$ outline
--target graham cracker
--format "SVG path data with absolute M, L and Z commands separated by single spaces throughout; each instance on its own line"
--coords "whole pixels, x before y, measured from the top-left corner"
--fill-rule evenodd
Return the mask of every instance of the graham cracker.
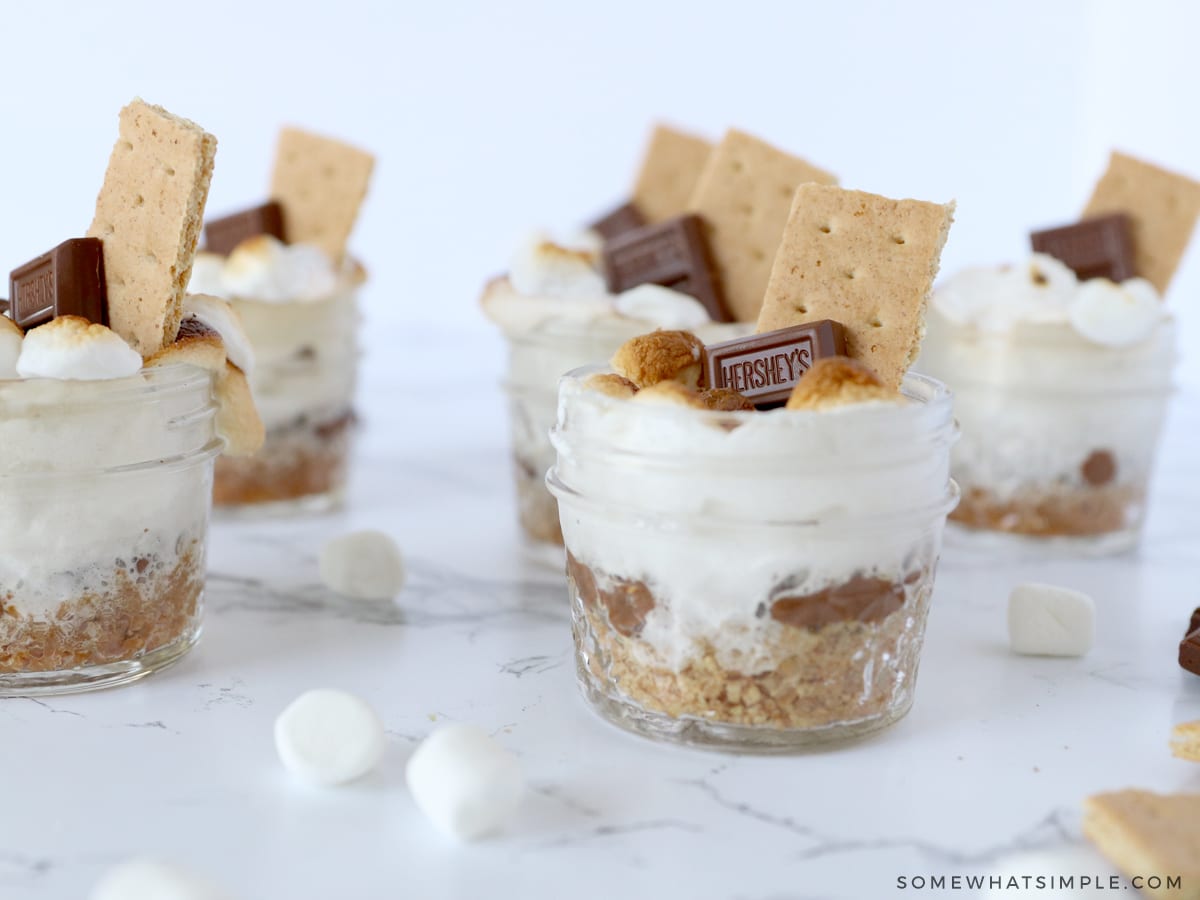
M 1200 794 L 1159 795 L 1151 792 L 1132 789 L 1089 797 L 1085 802 L 1083 832 L 1116 867 L 1128 876 L 1161 876 L 1159 889 L 1142 887 L 1142 896 L 1178 900 L 1200 900 Z M 1180 876 L 1182 886 L 1168 888 L 1167 875 Z
M 1165 293 L 1188 244 L 1200 211 L 1200 182 L 1118 152 L 1112 152 L 1107 169 L 1095 187 L 1083 214 L 1084 218 L 1122 212 L 1129 216 L 1134 248 L 1135 268 L 1138 275 L 1150 281 L 1161 294 Z
M 283 128 L 279 136 L 271 186 L 271 197 L 283 207 L 285 236 L 290 243 L 305 243 L 320 247 L 336 263 L 340 263 L 366 193 L 375 160 L 371 154 L 339 141 L 293 128 Z
M 806 184 L 797 189 L 788 222 L 773 265 L 757 328 L 760 333 L 827 318 L 839 322 L 845 327 L 847 355 L 868 365 L 888 388 L 897 389 L 906 371 L 917 357 L 924 332 L 927 303 L 953 216 L 954 202 L 945 205 L 908 199 L 900 200 L 818 184 Z
M 668 220 L 684 211 L 703 169 L 713 150 L 712 142 L 680 131 L 659 123 L 652 133 L 632 195 L 633 204 L 650 224 Z
M 112 153 L 88 236 L 102 238 L 110 326 L 143 356 L 151 356 L 173 340 L 182 320 L 183 298 L 192 267 L 214 163 L 217 139 L 194 123 L 136 98 L 119 113 L 119 136 Z
M 1197 762 L 1200 762 L 1200 720 L 1181 723 L 1173 727 L 1170 743 L 1170 747 L 1173 755 L 1179 758 Z
M 736 321 L 753 322 L 758 317 L 776 253 L 797 187 L 804 183 L 837 184 L 836 176 L 743 132 L 731 128 L 713 152 L 688 203 L 688 211 L 698 213 L 705 222 L 710 251 L 723 288 L 727 308 Z

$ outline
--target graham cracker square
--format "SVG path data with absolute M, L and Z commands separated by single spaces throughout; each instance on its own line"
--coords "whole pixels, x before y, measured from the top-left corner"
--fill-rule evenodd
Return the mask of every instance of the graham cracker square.
M 1083 214 L 1084 218 L 1123 212 L 1128 215 L 1133 238 L 1136 273 L 1151 282 L 1161 294 L 1165 293 L 1188 244 L 1200 211 L 1200 182 L 1118 152 L 1112 152 L 1107 169 L 1097 184 Z
M 774 263 L 758 323 L 759 333 L 824 319 L 840 322 L 846 329 L 847 354 L 871 367 L 886 386 L 895 389 L 917 356 L 924 333 L 925 311 L 953 216 L 954 202 L 945 205 L 908 199 L 897 200 L 863 192 L 810 183 L 799 186 Z
M 109 325 L 143 356 L 151 355 L 175 339 L 182 317 L 183 297 L 190 275 L 212 174 L 217 140 L 194 123 L 136 98 L 119 113 L 119 137 L 113 149 L 88 236 L 103 239 Z
M 683 212 L 713 148 L 710 141 L 674 129 L 664 124 L 658 124 L 652 134 L 635 185 L 632 198 L 635 207 L 650 224 L 667 220 Z
M 704 218 L 711 253 L 723 288 L 726 304 L 735 321 L 754 322 L 758 317 L 774 259 L 797 187 L 804 183 L 836 184 L 836 176 L 743 132 L 731 128 L 712 153 L 687 207 Z
M 1116 867 L 1128 876 L 1161 876 L 1160 888 L 1142 887 L 1143 896 L 1179 900 L 1200 900 L 1200 793 L 1161 795 L 1147 791 L 1131 789 L 1089 797 L 1085 802 L 1083 833 Z M 1167 875 L 1181 877 L 1181 888 L 1168 887 Z
M 293 128 L 285 128 L 280 131 L 271 185 L 271 197 L 282 205 L 284 214 L 284 231 L 290 243 L 305 243 L 320 247 L 336 264 L 342 260 L 347 242 L 366 194 L 375 159 L 371 154 L 339 141 Z

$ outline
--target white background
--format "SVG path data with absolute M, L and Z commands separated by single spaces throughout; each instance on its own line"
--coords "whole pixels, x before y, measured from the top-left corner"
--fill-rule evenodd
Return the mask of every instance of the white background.
M 1008 261 L 1025 252 L 1028 229 L 1075 219 L 1112 145 L 1200 177 L 1200 127 L 1195 100 L 1200 84 L 1200 3 L 1066 0 L 875 2 L 502 2 L 184 3 L 4 3 L 0 88 L 0 270 L 7 270 L 87 227 L 115 133 L 117 110 L 136 94 L 199 121 L 221 141 L 209 212 L 224 213 L 264 198 L 277 126 L 289 122 L 356 142 L 378 154 L 379 167 L 352 245 L 371 270 L 368 348 L 386 347 L 390 328 L 417 321 L 484 329 L 474 301 L 484 277 L 503 269 L 513 242 L 531 226 L 570 227 L 622 198 L 632 179 L 648 124 L 659 116 L 713 137 L 733 123 L 836 172 L 844 185 L 895 195 L 959 202 L 959 214 L 943 259 L 944 272 L 967 264 Z M 1192 247 L 1168 298 L 1183 323 L 1184 383 L 1200 386 L 1200 315 L 1200 250 Z M 394 356 L 374 352 L 371 366 L 402 365 Z

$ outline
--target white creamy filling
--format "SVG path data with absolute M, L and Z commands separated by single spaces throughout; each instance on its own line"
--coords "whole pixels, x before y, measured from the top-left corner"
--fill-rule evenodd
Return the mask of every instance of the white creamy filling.
M 268 235 L 258 235 L 243 242 L 226 257 L 209 253 L 197 253 L 188 287 L 188 293 L 206 294 L 226 299 L 243 299 L 290 305 L 322 301 L 358 278 L 357 265 L 348 256 L 340 268 L 317 247 L 304 244 L 287 245 Z
M 772 663 L 766 655 L 771 631 L 781 627 L 765 614 L 775 590 L 787 582 L 789 595 L 810 594 L 860 575 L 900 581 L 935 558 L 949 490 L 950 415 L 944 398 L 937 411 L 919 402 L 900 406 L 869 404 L 817 413 L 780 410 L 739 415 L 740 426 L 729 430 L 715 423 L 731 416 L 621 401 L 587 389 L 573 377 L 561 385 L 555 476 L 568 490 L 559 493 L 565 545 L 582 563 L 610 576 L 645 581 L 658 600 L 640 636 L 668 665 L 678 668 L 697 655 L 699 639 L 713 643 L 722 666 L 749 673 Z

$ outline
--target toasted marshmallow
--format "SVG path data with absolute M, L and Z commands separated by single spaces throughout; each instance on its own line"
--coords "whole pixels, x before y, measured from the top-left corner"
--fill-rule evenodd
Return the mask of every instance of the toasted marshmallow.
M 595 266 L 595 255 L 589 251 L 564 247 L 540 235 L 536 235 L 521 244 L 510 263 L 509 280 L 519 294 L 532 297 L 550 297 L 558 299 L 586 299 L 606 296 L 607 290 L 604 279 Z
M 788 410 L 822 410 L 840 406 L 872 402 L 902 402 L 904 398 L 899 392 L 884 385 L 873 370 L 859 361 L 846 357 L 834 356 L 817 360 L 796 384 L 786 404 Z
M 638 391 L 633 400 L 642 403 L 651 403 L 659 405 L 669 405 L 700 409 L 708 408 L 701 395 L 698 391 L 679 382 L 667 380 L 656 383 Z
M 622 315 L 651 322 L 662 328 L 690 330 L 704 325 L 710 321 L 709 313 L 699 301 L 688 295 L 659 285 L 646 283 L 632 288 L 618 295 L 614 303 L 616 311 Z
M 589 388 L 618 399 L 628 399 L 634 396 L 639 390 L 636 384 L 622 376 L 612 373 L 599 373 L 589 376 L 585 384 Z
M 21 351 L 23 336 L 22 330 L 10 319 L 6 316 L 0 315 L 0 380 L 17 378 L 17 362 Z
M 224 262 L 220 277 L 222 289 L 218 293 L 270 302 L 318 300 L 329 295 L 336 289 L 338 278 L 334 265 L 321 249 L 305 244 L 286 245 L 270 235 L 257 235 L 238 245 Z
M 615 371 L 636 384 L 640 388 L 645 388 L 663 381 L 676 381 L 693 388 L 697 388 L 701 372 L 700 355 L 703 344 L 697 337 L 689 332 L 680 330 L 660 330 L 632 338 L 618 349 L 611 362 Z
M 1068 310 L 1070 324 L 1080 335 L 1095 343 L 1110 347 L 1126 347 L 1145 340 L 1166 316 L 1163 304 L 1155 288 L 1146 279 L 1136 278 L 1117 284 L 1105 279 L 1097 278 L 1081 283 Z
M 185 314 L 189 313 L 214 330 L 222 340 L 228 360 L 248 375 L 253 375 L 255 358 L 252 346 L 237 312 L 228 302 L 210 295 L 194 294 L 185 297 L 184 306 Z
M 747 398 L 733 389 L 725 388 L 718 388 L 701 391 L 700 396 L 706 407 L 716 411 L 748 411 L 756 409 L 754 404 Z
M 226 350 L 220 335 L 212 328 L 194 316 L 188 316 L 183 319 L 174 341 L 146 359 L 144 364 L 148 367 L 158 367 L 172 365 L 190 365 L 220 373 L 226 364 Z
M 126 377 L 141 371 L 143 358 L 117 334 L 106 327 L 75 316 L 62 316 L 27 332 L 15 367 L 20 377 L 42 377 L 69 380 L 102 380 Z
M 218 404 L 216 431 L 226 444 L 225 454 L 231 456 L 248 456 L 260 449 L 265 439 L 265 428 L 257 408 L 248 382 L 242 370 L 230 362 L 226 362 L 222 371 L 218 374 L 215 393 Z
M 974 326 L 985 332 L 1001 333 L 1009 331 L 1020 322 L 1044 323 L 1066 321 L 1068 308 L 1074 296 L 1078 283 L 1074 272 L 1058 260 L 1046 254 L 1034 253 L 1023 265 L 997 268 L 975 268 L 967 269 L 945 280 L 934 293 L 932 303 L 943 316 L 957 324 Z

